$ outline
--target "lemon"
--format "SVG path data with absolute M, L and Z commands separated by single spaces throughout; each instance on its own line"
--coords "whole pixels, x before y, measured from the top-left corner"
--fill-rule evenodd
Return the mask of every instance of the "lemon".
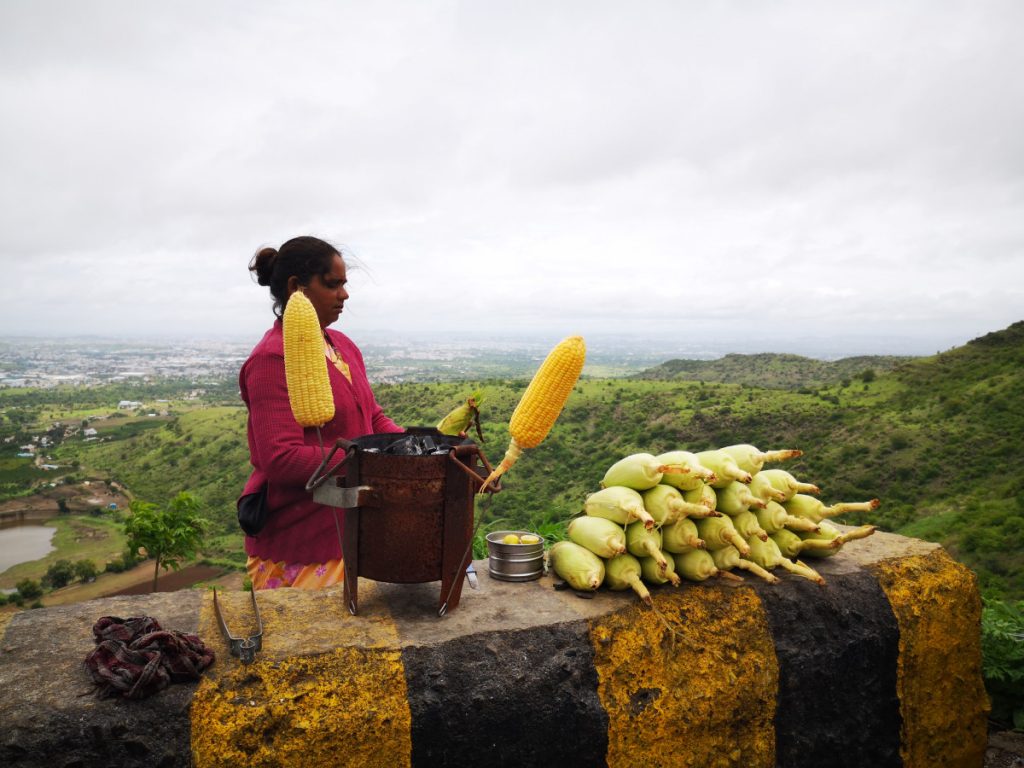
M 540 537 L 532 534 L 524 534 L 520 539 L 520 543 L 525 544 L 535 544 L 540 541 Z
M 517 544 L 521 543 L 519 537 L 515 534 L 510 533 L 504 536 L 502 540 L 502 544 Z

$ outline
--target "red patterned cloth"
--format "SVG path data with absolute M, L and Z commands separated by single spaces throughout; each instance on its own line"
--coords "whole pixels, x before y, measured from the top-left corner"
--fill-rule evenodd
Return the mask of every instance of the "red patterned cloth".
M 136 617 L 125 619 L 105 615 L 94 624 L 93 631 L 96 647 L 86 658 L 84 663 L 98 689 L 101 698 L 120 696 L 130 699 L 141 699 L 153 694 L 172 683 L 195 681 L 214 660 L 214 652 L 207 648 L 197 635 L 162 629 L 156 619 L 149 617 Z

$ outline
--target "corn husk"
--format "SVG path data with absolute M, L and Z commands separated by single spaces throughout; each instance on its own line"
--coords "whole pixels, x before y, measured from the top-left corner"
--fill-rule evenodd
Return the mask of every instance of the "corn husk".
M 643 580 L 649 584 L 656 585 L 660 585 L 670 583 L 674 586 L 679 586 L 682 581 L 675 571 L 674 561 L 672 557 L 664 557 L 666 567 L 663 569 L 658 561 L 651 557 L 643 557 L 639 559 Z
M 827 506 L 817 498 L 801 493 L 796 493 L 789 500 L 783 503 L 783 507 L 791 515 L 808 519 L 818 524 L 825 519 L 850 512 L 865 511 L 871 511 L 878 508 L 880 504 L 879 499 L 873 499 L 867 502 L 839 503 Z
M 605 577 L 604 561 L 590 550 L 571 541 L 559 541 L 552 546 L 549 552 L 550 564 L 555 573 L 574 589 L 581 591 L 593 591 L 599 588 Z
M 621 486 L 610 486 L 589 495 L 586 499 L 584 505 L 584 511 L 587 515 L 608 519 L 623 526 L 634 521 L 642 521 L 646 527 L 650 528 L 655 526 L 654 518 L 644 508 L 642 496 L 635 490 Z
M 661 549 L 662 543 L 662 535 L 660 529 L 655 528 L 649 529 L 645 528 L 641 522 L 628 524 L 626 531 L 626 543 L 628 552 L 638 558 L 649 557 L 654 558 L 664 572 L 668 567 L 665 556 Z
M 711 551 L 712 558 L 716 567 L 721 571 L 730 571 L 739 568 L 749 571 L 769 583 L 778 583 L 779 579 L 768 571 L 754 563 L 741 557 L 738 550 L 734 547 L 730 546 Z
M 632 588 L 646 605 L 651 605 L 652 601 L 649 591 L 642 581 L 642 572 L 639 560 L 627 552 L 605 561 L 605 582 L 610 590 L 622 591 Z
M 751 507 L 762 508 L 767 504 L 751 493 L 747 485 L 738 481 L 732 481 L 716 490 L 716 510 L 729 515 L 736 515 L 749 510 Z
M 774 540 L 770 536 L 766 541 L 762 541 L 756 537 L 750 537 L 747 541 L 750 550 L 748 559 L 765 569 L 772 570 L 777 567 L 781 567 L 786 570 L 821 585 L 825 584 L 824 579 L 814 570 L 800 561 L 793 562 L 783 556 Z
M 657 461 L 664 465 L 679 468 L 686 468 L 688 472 L 665 474 L 662 478 L 661 482 L 681 490 L 693 490 L 703 483 L 717 479 L 713 472 L 701 464 L 694 453 L 681 450 L 674 450 L 656 456 Z
M 706 550 L 694 549 L 687 552 L 674 554 L 673 559 L 677 574 L 691 581 L 700 582 L 718 574 L 719 570 L 715 565 L 712 557 Z
M 720 450 L 729 455 L 740 469 L 752 475 L 757 474 L 763 467 L 764 463 L 782 461 L 803 456 L 803 451 L 792 449 L 775 450 L 763 452 L 751 444 L 738 444 L 725 447 Z
M 778 502 L 769 501 L 764 509 L 759 509 L 754 512 L 760 525 L 769 535 L 783 529 L 787 529 L 795 531 L 806 531 L 810 532 L 818 530 L 818 524 L 808 519 L 790 515 Z
M 626 551 L 626 543 L 624 530 L 620 525 L 607 519 L 585 515 L 572 519 L 569 524 L 567 532 L 570 540 L 586 548 L 600 557 L 608 559 Z
M 787 471 L 781 469 L 773 468 L 762 470 L 759 474 L 770 483 L 772 487 L 784 494 L 785 498 L 779 501 L 789 500 L 795 493 L 808 493 L 815 494 L 820 493 L 820 489 L 815 485 L 800 481 Z
M 682 553 L 694 549 L 702 549 L 706 546 L 704 541 L 699 537 L 698 530 L 694 521 L 685 518 L 661 529 L 662 535 L 662 551 L 673 553 Z
M 700 538 L 705 541 L 707 549 L 711 550 L 733 545 L 745 556 L 749 550 L 749 546 L 736 530 L 730 517 L 724 516 L 717 518 L 707 518 L 695 521 Z
M 701 464 L 713 471 L 718 478 L 710 484 L 717 489 L 723 487 L 732 481 L 739 481 L 748 484 L 752 478 L 752 474 L 741 469 L 730 455 L 718 449 L 699 452 L 696 455 Z

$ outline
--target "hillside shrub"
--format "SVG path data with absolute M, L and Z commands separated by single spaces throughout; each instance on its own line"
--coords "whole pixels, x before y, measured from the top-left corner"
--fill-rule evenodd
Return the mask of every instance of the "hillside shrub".
M 75 575 L 75 567 L 69 560 L 61 559 L 50 565 L 42 579 L 42 584 L 52 589 L 58 589 L 63 587 L 70 583 Z
M 39 599 L 43 594 L 43 589 L 41 585 L 38 581 L 31 579 L 24 579 L 16 583 L 17 594 L 20 599 L 16 601 L 19 606 L 23 604 L 23 601 Z
M 94 580 L 98 574 L 98 570 L 94 561 L 90 559 L 84 559 L 74 562 L 74 574 L 77 579 L 83 583 L 86 583 Z
M 910 446 L 911 443 L 909 437 L 904 433 L 896 433 L 891 436 L 889 443 L 891 449 L 896 451 L 905 449 Z
M 110 573 L 120 573 L 130 569 L 142 562 L 142 558 L 138 556 L 135 552 L 126 550 L 121 556 L 106 563 L 104 570 Z
M 982 628 L 983 675 L 992 704 L 992 719 L 1004 726 L 1024 731 L 1024 601 L 1008 602 L 996 599 L 983 599 Z

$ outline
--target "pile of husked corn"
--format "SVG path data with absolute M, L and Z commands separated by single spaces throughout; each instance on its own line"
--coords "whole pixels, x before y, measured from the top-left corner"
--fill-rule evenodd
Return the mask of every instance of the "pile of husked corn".
M 679 450 L 655 456 L 644 452 L 627 456 L 607 469 L 599 490 L 586 498 L 583 515 L 570 520 L 567 540 L 552 545 L 549 559 L 556 574 L 578 591 L 596 590 L 603 584 L 614 590 L 632 589 L 648 604 L 651 599 L 646 585 L 680 584 L 682 578 L 701 582 L 713 576 L 740 579 L 731 572 L 740 567 L 774 584 L 779 580 L 771 571 L 781 568 L 824 585 L 824 579 L 813 569 L 798 559 L 800 555 L 819 558 L 834 555 L 846 542 L 873 534 L 875 526 L 865 525 L 843 533 L 825 519 L 848 512 L 873 510 L 879 506 L 878 498 L 867 502 L 826 505 L 810 494 L 820 494 L 818 486 L 800 481 L 782 469 L 762 469 L 763 464 L 801 456 L 801 450 L 761 451 L 748 443 L 695 453 Z

